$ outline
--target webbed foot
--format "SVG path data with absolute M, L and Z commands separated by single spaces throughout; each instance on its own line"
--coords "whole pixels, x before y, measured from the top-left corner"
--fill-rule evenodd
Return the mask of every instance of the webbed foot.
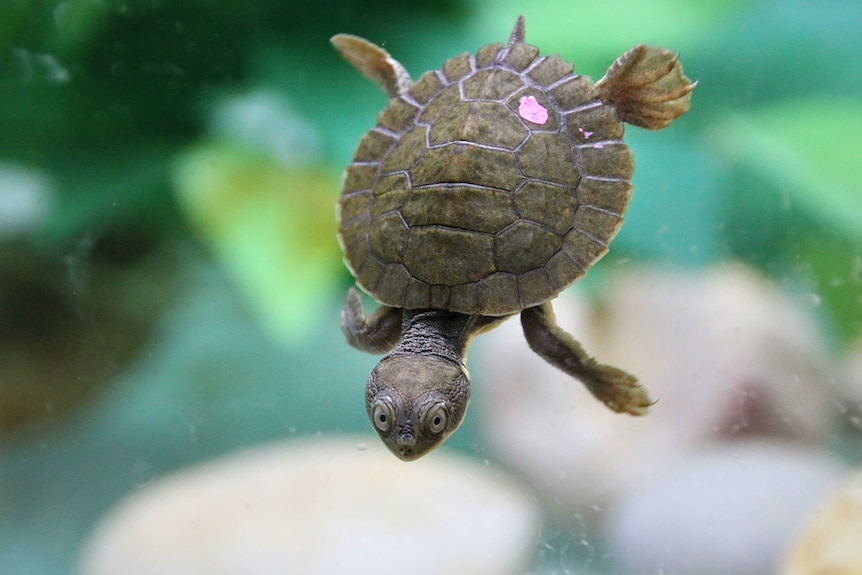
M 618 368 L 598 363 L 593 360 L 594 364 L 591 366 L 593 373 L 581 380 L 593 395 L 613 411 L 619 413 L 626 413 L 637 416 L 645 415 L 655 402 L 650 398 L 647 391 L 638 381 L 636 377 Z
M 402 65 L 396 60 L 384 49 L 363 38 L 349 34 L 337 34 L 331 38 L 331 42 L 342 56 L 346 60 L 365 76 L 375 82 L 380 87 L 392 98 L 403 94 L 409 89 L 411 82 L 409 75 Z
M 605 75 L 595 86 L 602 101 L 615 107 L 621 120 L 630 124 L 653 130 L 662 129 L 690 108 L 691 93 L 697 84 L 686 77 L 676 54 L 663 48 L 641 44 L 629 50 L 614 62 Z

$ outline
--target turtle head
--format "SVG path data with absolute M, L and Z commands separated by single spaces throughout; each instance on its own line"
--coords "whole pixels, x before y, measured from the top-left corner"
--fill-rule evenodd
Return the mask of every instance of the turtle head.
M 468 373 L 463 366 L 435 356 L 412 353 L 384 357 L 371 372 L 366 389 L 366 407 L 372 425 L 391 452 L 404 461 L 415 460 L 439 445 L 460 425 L 466 410 L 470 394 Z

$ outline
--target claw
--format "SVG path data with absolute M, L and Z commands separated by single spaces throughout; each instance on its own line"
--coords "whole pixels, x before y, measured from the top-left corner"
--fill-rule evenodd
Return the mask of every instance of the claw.
M 637 378 L 620 369 L 605 365 L 596 365 L 594 381 L 585 382 L 593 395 L 613 411 L 619 413 L 626 413 L 636 416 L 642 416 L 647 414 L 651 406 L 655 403 L 650 397 L 646 389 L 638 383 Z

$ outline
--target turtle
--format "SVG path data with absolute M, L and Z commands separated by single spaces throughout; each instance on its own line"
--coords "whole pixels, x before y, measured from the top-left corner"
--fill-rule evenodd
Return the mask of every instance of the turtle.
M 507 43 L 493 43 L 446 60 L 441 69 L 427 72 L 413 82 L 405 68 L 384 49 L 356 35 L 338 34 L 330 41 L 346 60 L 385 91 L 390 100 L 360 142 L 345 172 L 337 206 L 338 238 L 346 264 L 360 288 L 381 305 L 366 316 L 359 292 L 350 287 L 341 316 L 341 328 L 350 346 L 374 354 L 384 354 L 369 376 L 364 397 L 371 424 L 390 451 L 401 460 L 415 460 L 443 442 L 462 422 L 470 396 L 470 380 L 464 357 L 472 339 L 518 313 L 529 348 L 549 363 L 582 382 L 594 396 L 615 412 L 644 415 L 654 402 L 633 375 L 590 357 L 574 337 L 557 325 L 551 301 L 602 257 L 619 229 L 631 195 L 632 155 L 622 139 L 625 123 L 652 130 L 661 129 L 688 110 L 694 84 L 685 76 L 677 54 L 663 48 L 639 44 L 620 56 L 598 82 L 574 73 L 572 65 L 556 55 L 540 56 L 538 48 L 526 43 L 523 15 L 517 19 Z

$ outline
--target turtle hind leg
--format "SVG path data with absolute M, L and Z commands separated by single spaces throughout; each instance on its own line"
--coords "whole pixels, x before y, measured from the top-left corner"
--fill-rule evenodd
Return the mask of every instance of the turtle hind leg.
M 362 351 L 375 354 L 381 354 L 389 351 L 400 341 L 402 334 L 402 309 L 382 306 L 369 316 L 364 314 L 359 294 L 355 289 L 349 288 L 345 305 L 341 313 L 341 323 L 342 331 L 350 345 Z
M 656 130 L 663 128 L 690 109 L 691 92 L 697 85 L 683 74 L 683 68 L 676 54 L 663 48 L 641 44 L 632 48 L 615 61 L 602 79 L 597 82 L 595 87 L 601 100 L 615 107 L 618 115 L 622 121 L 647 129 Z
M 540 306 L 528 308 L 521 312 L 521 320 L 524 333 L 530 348 L 549 363 L 581 381 L 593 395 L 613 411 L 635 415 L 644 415 L 652 404 L 647 392 L 637 381 L 635 377 L 615 367 L 601 364 L 587 354 L 582 347 L 573 337 L 558 326 L 550 302 Z
M 337 34 L 331 38 L 331 42 L 344 59 L 350 63 L 366 77 L 372 80 L 392 98 L 406 93 L 412 83 L 408 73 L 400 63 L 396 60 L 384 49 L 363 38 L 348 34 Z

